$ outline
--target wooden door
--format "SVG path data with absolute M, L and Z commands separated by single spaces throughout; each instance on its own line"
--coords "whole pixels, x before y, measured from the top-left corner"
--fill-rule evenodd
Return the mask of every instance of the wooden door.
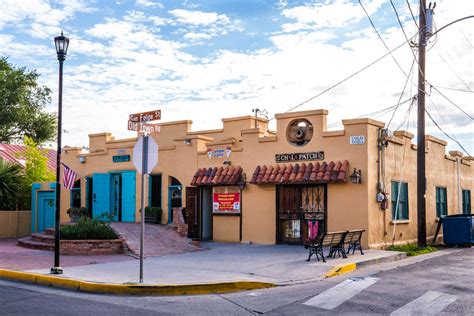
M 199 204 L 200 206 L 199 199 L 199 188 L 195 187 L 186 187 L 186 222 L 188 225 L 188 238 L 200 239 L 200 217 Z

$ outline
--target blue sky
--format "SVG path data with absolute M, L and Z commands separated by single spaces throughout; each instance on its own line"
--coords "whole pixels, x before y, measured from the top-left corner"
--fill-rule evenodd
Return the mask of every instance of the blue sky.
M 358 2 L 345 0 L 327 1 L 244 0 L 237 1 L 211 0 L 162 1 L 152 0 L 20 0 L 0 0 L 0 56 L 7 56 L 12 63 L 39 71 L 42 83 L 53 89 L 55 98 L 47 111 L 56 112 L 57 68 L 53 39 L 62 29 L 71 40 L 65 67 L 64 98 L 64 144 L 75 146 L 87 145 L 87 134 L 110 130 L 117 138 L 135 136 L 126 129 L 127 114 L 156 109 L 162 109 L 163 121 L 193 119 L 193 130 L 219 128 L 223 117 L 250 115 L 253 108 L 267 109 L 270 119 L 274 114 L 284 112 L 319 93 L 387 52 Z M 427 80 L 446 96 L 449 101 L 432 88 L 426 106 L 438 124 L 452 137 L 458 139 L 470 153 L 474 153 L 473 120 L 452 105 L 450 100 L 473 117 L 473 93 L 455 90 L 474 90 L 473 65 L 473 18 L 449 27 L 428 43 L 427 66 Z M 331 129 L 341 128 L 340 119 L 359 117 L 397 104 L 404 86 L 408 82 L 401 99 L 406 100 L 416 93 L 416 71 L 408 77 L 414 57 L 407 44 L 395 52 L 348 81 L 296 109 L 301 110 L 324 108 L 329 110 L 329 122 Z M 406 41 L 390 2 L 382 0 L 364 1 L 363 5 L 388 47 L 392 49 Z M 438 2 L 435 12 L 435 23 L 438 28 L 456 19 L 474 13 L 474 1 L 443 0 Z M 397 110 L 389 128 L 415 130 L 415 110 L 410 111 L 408 101 Z M 410 38 L 417 33 L 406 0 L 393 0 L 404 30 Z M 440 132 L 427 118 L 427 132 L 450 142 L 449 149 L 460 148 Z M 376 119 L 389 122 L 392 111 L 371 115 Z M 413 13 L 417 16 L 417 1 L 410 1 Z

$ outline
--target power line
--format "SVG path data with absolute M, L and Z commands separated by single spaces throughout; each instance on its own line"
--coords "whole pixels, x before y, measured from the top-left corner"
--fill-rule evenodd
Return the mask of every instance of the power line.
M 402 92 L 398 100 L 398 103 L 394 110 L 390 119 L 387 125 L 387 129 L 388 129 L 394 117 L 400 103 L 401 99 L 403 96 L 408 82 L 410 78 L 408 77 L 407 76 L 407 81 L 406 79 L 403 87 Z M 415 59 L 414 58 L 410 68 L 409 73 L 408 75 L 410 76 L 412 72 L 415 61 Z
M 386 53 L 360 69 L 343 79 L 336 83 L 325 89 L 321 92 L 314 96 L 304 101 L 284 112 L 285 113 L 287 113 L 311 101 L 329 91 L 343 83 L 367 69 L 400 48 L 407 43 L 405 42 L 404 42 L 399 45 L 390 51 Z M 274 116 L 270 121 L 276 118 Z
M 441 59 L 455 75 L 464 86 L 471 92 L 473 92 L 472 91 L 469 86 L 460 76 L 453 68 L 443 57 L 443 56 L 439 54 L 439 52 L 435 50 L 437 54 Z
M 454 106 L 461 111 L 472 120 L 474 120 L 474 119 L 471 115 L 464 111 L 461 107 L 456 104 L 450 99 L 438 90 L 436 87 L 432 85 L 428 82 L 428 83 L 432 89 L 433 89 L 437 92 L 446 100 Z
M 366 15 L 372 27 L 383 44 L 388 51 L 390 51 L 390 49 L 383 39 L 378 31 L 369 15 L 361 1 L 362 0 L 359 0 L 359 3 Z M 392 58 L 402 72 L 407 78 L 408 76 L 395 58 L 392 54 L 390 54 Z M 415 85 L 416 84 L 412 82 L 412 84 L 413 84 Z
M 438 85 L 436 85 L 437 88 L 442 89 L 450 90 L 454 91 L 470 93 L 474 93 L 474 91 L 461 89 L 458 88 L 446 87 Z
M 409 0 L 406 0 L 406 2 L 408 6 L 411 16 L 415 24 L 417 29 L 419 28 L 418 25 L 418 24 L 411 8 L 411 6 L 409 2 Z
M 452 137 L 443 130 L 437 123 L 433 118 L 426 108 L 425 111 L 428 116 L 438 129 L 445 135 L 450 139 L 457 143 L 462 150 L 469 156 L 471 156 L 469 153 L 462 145 L 459 141 Z

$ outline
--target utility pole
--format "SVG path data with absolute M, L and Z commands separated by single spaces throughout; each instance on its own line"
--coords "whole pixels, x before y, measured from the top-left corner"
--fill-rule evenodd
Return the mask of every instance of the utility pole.
M 418 241 L 418 247 L 426 247 L 426 185 L 425 162 L 425 61 L 426 39 L 426 0 L 420 0 L 419 29 L 419 38 L 418 49 L 419 53 L 418 60 L 418 87 L 417 130 L 417 219 Z

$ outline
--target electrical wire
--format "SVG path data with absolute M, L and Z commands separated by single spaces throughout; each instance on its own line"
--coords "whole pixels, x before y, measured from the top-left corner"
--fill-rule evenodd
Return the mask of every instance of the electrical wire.
M 454 74 L 465 87 L 471 92 L 473 92 L 470 88 L 469 86 L 460 76 L 453 68 L 443 57 L 443 56 L 439 54 L 439 52 L 435 50 L 437 54 L 441 59 L 448 67 Z
M 407 77 L 407 81 L 406 79 L 403 87 L 402 92 L 398 100 L 398 103 L 394 110 L 390 119 L 387 125 L 387 129 L 389 128 L 392 121 L 398 108 L 398 106 L 403 96 L 407 85 L 409 80 L 410 80 L 410 77 Z M 408 75 L 410 76 L 412 73 L 413 67 L 416 60 L 414 57 Z
M 381 56 L 355 72 L 343 79 L 334 84 L 312 97 L 304 101 L 284 112 L 285 113 L 287 113 L 313 100 L 338 86 L 367 69 L 400 48 L 407 43 L 405 42 L 404 42 L 399 45 L 390 51 Z M 273 117 L 268 121 L 271 121 L 275 119 L 275 117 Z
M 456 23 L 470 18 L 474 18 L 474 15 L 469 15 L 471 16 L 466 16 L 462 18 L 460 18 L 449 23 L 445 25 L 432 34 L 432 36 L 436 35 L 438 33 L 442 30 L 446 28 L 451 25 Z
M 436 85 L 437 88 L 442 89 L 450 90 L 454 91 L 470 93 L 474 93 L 474 91 L 461 89 L 458 88 L 446 87 L 438 85 Z
M 409 0 L 406 0 L 406 2 L 408 6 L 411 16 L 415 24 L 417 29 L 419 28 L 415 17 L 411 8 L 411 6 L 409 2 Z
M 425 107 L 425 111 L 430 119 L 440 131 L 450 139 L 458 144 L 461 149 L 469 156 L 471 156 L 468 151 L 464 148 L 460 142 L 445 132 L 438 124 L 433 118 L 426 108 Z
M 461 111 L 462 112 L 472 120 L 474 120 L 474 117 L 473 117 L 462 109 L 461 107 L 456 104 L 450 99 L 442 93 L 434 86 L 432 85 L 428 82 L 428 83 L 432 89 L 433 89 L 437 92 L 446 100 L 451 104 Z
M 378 31 L 364 6 L 361 1 L 362 0 L 359 0 L 359 3 L 366 15 L 372 27 L 383 44 L 385 48 L 389 51 L 390 51 L 390 49 L 383 39 Z M 391 53 L 390 55 L 396 64 L 403 74 L 407 77 L 409 77 L 405 72 L 399 63 L 396 59 Z M 417 85 L 413 82 L 412 83 L 413 85 Z M 411 46 L 410 49 L 411 51 Z

